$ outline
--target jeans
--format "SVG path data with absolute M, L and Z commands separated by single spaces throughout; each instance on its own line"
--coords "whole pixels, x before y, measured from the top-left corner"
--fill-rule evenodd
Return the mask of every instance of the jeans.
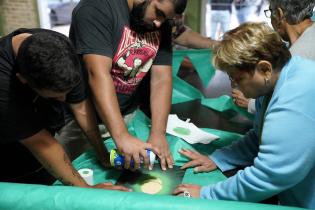
M 257 9 L 257 6 L 255 5 L 248 5 L 236 10 L 236 13 L 239 24 L 245 23 L 246 22 L 250 20 L 251 18 L 255 13 Z
M 231 15 L 230 11 L 228 10 L 215 10 L 211 11 L 211 38 L 214 39 L 218 39 L 217 34 L 217 29 L 219 25 L 220 25 L 219 35 L 221 31 L 223 33 L 224 33 L 229 30 Z
M 77 123 L 74 119 L 72 119 L 59 131 L 56 133 L 55 137 L 61 145 L 62 145 L 70 159 L 72 161 L 78 157 L 78 156 L 91 147 L 90 143 L 87 137 L 86 137 L 81 129 Z M 103 138 L 105 138 L 110 137 L 109 133 L 106 127 L 102 124 L 100 126 L 99 124 L 99 129 Z M 135 116 L 135 112 L 130 113 L 124 116 L 123 117 L 126 124 L 130 122 L 133 118 Z

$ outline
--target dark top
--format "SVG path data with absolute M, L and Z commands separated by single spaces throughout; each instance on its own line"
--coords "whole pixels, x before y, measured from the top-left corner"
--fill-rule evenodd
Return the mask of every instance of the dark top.
M 138 34 L 129 27 L 130 19 L 129 10 L 127 0 L 81 0 L 74 10 L 72 16 L 72 22 L 70 30 L 70 38 L 74 44 L 79 55 L 90 54 L 94 54 L 106 56 L 112 58 L 112 65 L 111 74 L 115 87 L 120 107 L 122 114 L 126 114 L 132 111 L 136 105 L 137 90 L 140 83 L 150 69 L 152 65 L 171 65 L 172 59 L 172 52 L 171 27 L 168 22 L 164 23 L 159 30 L 142 34 Z
M 57 33 L 52 31 L 41 29 L 19 29 L 0 39 L 0 143 L 17 141 L 32 136 L 44 128 L 45 128 L 52 132 L 63 126 L 65 123 L 64 111 L 65 107 L 64 103 L 51 99 L 45 99 L 41 97 L 26 84 L 22 84 L 15 74 L 19 71 L 16 66 L 16 62 L 13 50 L 12 41 L 12 37 L 22 33 L 28 33 L 32 34 L 44 32 Z M 70 92 L 67 95 L 66 102 L 71 103 L 77 103 L 85 99 L 86 97 L 83 81 Z
M 210 0 L 211 6 L 211 10 L 227 10 L 231 12 L 232 10 L 232 4 L 233 0 Z
M 188 30 L 188 27 L 184 25 L 183 17 L 181 16 L 177 16 L 179 17 L 175 17 L 171 22 L 170 20 L 170 23 L 172 27 L 172 40 L 174 41 L 176 39 L 187 30 Z
M 235 2 L 235 7 L 238 11 L 239 10 L 246 7 L 253 6 L 258 6 L 264 3 L 264 1 L 260 0 L 239 0 Z

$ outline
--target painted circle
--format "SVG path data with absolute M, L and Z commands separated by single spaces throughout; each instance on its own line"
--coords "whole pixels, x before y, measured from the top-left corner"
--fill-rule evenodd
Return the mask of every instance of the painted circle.
M 156 194 L 162 190 L 162 183 L 161 179 L 157 178 L 158 179 L 153 179 L 149 181 L 148 182 L 143 184 L 141 187 L 141 191 L 148 194 Z

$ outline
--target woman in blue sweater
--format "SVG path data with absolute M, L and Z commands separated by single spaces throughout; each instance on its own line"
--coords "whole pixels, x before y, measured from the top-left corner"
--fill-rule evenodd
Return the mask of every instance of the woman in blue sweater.
M 232 84 L 242 91 L 246 97 L 258 99 L 256 103 L 257 112 L 254 128 L 247 133 L 242 139 L 227 147 L 218 150 L 208 157 L 193 151 L 183 150 L 179 152 L 192 160 L 181 168 L 194 167 L 195 172 L 206 172 L 219 168 L 222 172 L 239 167 L 246 167 L 226 180 L 213 185 L 203 186 L 184 184 L 177 187 L 174 194 L 180 194 L 186 191 L 190 193 L 192 197 L 199 197 L 207 199 L 233 200 L 255 202 L 277 195 L 281 205 L 295 206 L 307 208 L 315 208 L 315 108 L 313 104 L 315 96 L 315 62 L 298 57 L 292 57 L 279 35 L 264 23 L 246 23 L 226 33 L 214 59 L 214 63 L 217 68 L 225 71 L 229 76 Z

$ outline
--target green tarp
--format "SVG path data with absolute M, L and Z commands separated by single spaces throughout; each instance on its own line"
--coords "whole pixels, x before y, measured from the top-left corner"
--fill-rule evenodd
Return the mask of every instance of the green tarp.
M 148 195 L 141 193 L 128 193 L 122 192 L 61 186 L 60 182 L 56 182 L 54 186 L 33 185 L 4 183 L 0 183 L 0 210 L 4 210 L 8 209 L 13 210 L 84 210 L 128 210 L 152 210 L 156 209 L 171 210 L 200 210 L 229 210 L 233 209 L 240 210 L 258 210 L 273 209 L 282 210 L 295 208 L 241 202 L 221 201 L 212 201 L 200 199 L 191 199 L 172 196 L 160 196 Z M 243 110 L 238 110 L 228 96 L 223 96 L 216 99 L 208 99 L 203 96 L 201 92 L 176 76 L 181 62 L 185 56 L 189 57 L 193 64 L 198 66 L 197 71 L 204 85 L 208 84 L 214 73 L 214 69 L 205 63 L 210 62 L 211 52 L 206 50 L 202 51 L 188 51 L 176 52 L 174 55 L 174 80 L 173 103 L 183 102 L 197 99 L 201 99 L 203 105 L 215 110 L 220 111 L 233 110 L 238 112 Z M 188 161 L 176 151 L 182 148 L 194 149 L 204 154 L 210 154 L 216 149 L 228 145 L 242 136 L 238 134 L 206 128 L 205 131 L 218 135 L 221 138 L 207 145 L 199 144 L 191 145 L 176 137 L 167 135 L 167 139 L 170 145 L 170 149 L 173 155 L 176 165 L 181 165 Z M 87 168 L 93 169 L 94 173 L 94 182 L 97 183 L 108 181 L 115 183 L 121 172 L 116 170 L 104 170 L 98 163 L 92 149 L 83 154 L 73 162 L 76 169 Z M 195 174 L 191 169 L 187 169 L 182 182 L 203 185 L 216 183 L 225 179 L 222 173 L 218 170 L 208 173 Z M 135 118 L 128 125 L 129 132 L 142 140 L 146 140 L 149 134 L 150 128 L 150 121 L 141 111 L 137 111 Z M 112 139 L 108 139 L 104 142 L 108 150 L 115 148 L 115 145 Z
M 211 64 L 210 58 L 213 56 L 210 50 L 180 50 L 174 52 L 173 57 L 173 63 L 172 67 L 173 77 L 173 85 L 172 104 L 175 104 L 202 98 L 202 93 L 197 89 L 189 84 L 185 81 L 178 77 L 178 72 L 180 68 L 182 62 L 187 56 L 191 62 L 194 66 L 202 82 L 203 86 L 207 86 L 214 75 L 215 74 L 215 70 Z
M 220 137 L 220 139 L 208 145 L 200 144 L 191 145 L 177 137 L 171 135 L 167 135 L 167 139 L 169 143 L 171 152 L 175 161 L 175 165 L 181 166 L 183 163 L 187 162 L 187 159 L 180 155 L 177 151 L 182 148 L 199 150 L 198 151 L 207 155 L 211 154 L 214 150 L 223 146 L 228 145 L 233 141 L 240 139 L 241 135 L 234 133 L 212 129 L 204 128 L 205 132 L 210 132 Z M 74 166 L 78 169 L 85 168 L 90 168 L 94 170 L 95 174 L 94 179 L 95 183 L 99 183 L 107 181 L 111 181 L 115 183 L 121 172 L 117 170 L 111 169 L 113 170 L 104 171 L 102 167 L 98 163 L 93 150 L 90 150 L 82 155 L 73 162 Z M 128 127 L 129 132 L 133 135 L 144 141 L 146 141 L 149 136 L 150 128 L 150 120 L 146 117 L 144 113 L 138 110 L 135 116 L 131 122 L 129 122 Z M 212 183 L 211 179 L 212 180 L 224 180 L 225 178 L 222 174 L 217 171 L 207 173 L 207 176 L 204 176 L 203 184 Z M 111 138 L 105 141 L 105 145 L 108 151 L 115 148 L 114 142 Z M 201 182 L 196 174 L 192 176 L 196 176 L 196 181 Z M 190 176 L 189 180 L 194 180 Z M 185 175 L 184 180 L 188 177 Z M 57 182 L 56 184 L 61 184 Z
M 222 201 L 212 201 L 197 199 L 191 199 L 167 196 L 152 196 L 140 193 L 126 193 L 115 191 L 100 190 L 71 187 L 31 185 L 18 184 L 0 183 L 0 209 L 3 210 L 149 210 L 232 210 L 267 210 L 293 210 L 299 208 L 293 208 L 240 202 Z
M 212 54 L 211 50 L 180 50 L 174 52 L 173 59 L 173 85 L 172 104 L 182 103 L 194 100 L 199 99 L 201 100 L 201 104 L 209 108 L 220 112 L 233 111 L 241 114 L 249 118 L 249 119 L 253 119 L 253 115 L 249 113 L 245 109 L 241 108 L 234 104 L 234 103 L 230 96 L 225 95 L 217 98 L 207 98 L 203 95 L 201 91 L 194 87 L 190 84 L 178 77 L 178 72 L 180 68 L 182 62 L 185 58 L 189 58 L 195 69 L 204 87 L 207 87 L 215 73 L 215 70 L 211 63 L 212 58 Z
M 148 195 L 141 193 L 112 191 L 61 186 L 58 182 L 53 186 L 31 185 L 20 184 L 0 183 L 0 210 L 7 210 L 73 210 L 136 210 L 158 209 L 169 210 L 229 210 L 233 209 L 240 210 L 257 210 L 274 209 L 281 210 L 298 209 L 294 208 L 241 202 L 221 201 L 212 201 L 200 199 L 191 199 L 172 196 L 160 196 Z M 191 145 L 176 137 L 168 135 L 167 139 L 170 145 L 171 152 L 173 153 L 176 165 L 181 165 L 188 160 L 181 156 L 177 151 L 181 148 L 185 148 L 194 149 L 205 154 L 210 154 L 217 148 L 227 145 L 241 137 L 241 135 L 212 129 L 203 129 L 217 135 L 221 138 L 207 145 L 199 144 Z M 95 158 L 94 152 L 91 150 L 82 155 L 73 162 L 76 169 L 85 168 L 91 168 L 94 172 L 94 181 L 97 183 L 108 181 L 115 183 L 121 172 L 117 170 L 103 170 Z M 195 174 L 192 169 L 187 169 L 182 182 L 202 185 L 213 184 L 226 179 L 219 170 L 208 173 Z M 134 119 L 129 123 L 128 128 L 131 133 L 143 140 L 147 139 L 149 134 L 150 120 L 139 110 Z M 115 147 L 112 139 L 108 139 L 104 143 L 109 150 Z

